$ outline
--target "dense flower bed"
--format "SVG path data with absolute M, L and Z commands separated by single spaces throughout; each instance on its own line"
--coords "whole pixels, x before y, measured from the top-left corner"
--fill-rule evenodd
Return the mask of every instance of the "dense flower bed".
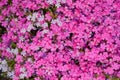
M 120 80 L 120 0 L 0 0 L 0 80 L 8 80 L 4 78 L 15 80 L 113 80 Z

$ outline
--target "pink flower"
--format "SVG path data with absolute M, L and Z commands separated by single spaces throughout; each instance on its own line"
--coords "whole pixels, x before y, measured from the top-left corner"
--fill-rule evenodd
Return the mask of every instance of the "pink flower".
M 118 70 L 120 67 L 120 65 L 116 63 L 114 63 L 113 62 L 112 67 L 114 70 Z
M 39 76 L 42 76 L 44 74 L 44 70 L 43 70 L 40 68 L 39 70 L 38 68 L 36 72 L 38 73 L 35 73 Z
M 34 78 L 34 80 L 41 80 L 39 79 L 41 78 L 38 77 Z
M 19 80 L 19 77 L 15 76 L 14 75 L 13 80 Z
M 105 72 L 109 74 L 113 74 L 114 70 L 113 72 L 113 68 L 109 67 L 103 71 L 105 71 Z
M 68 80 L 68 77 L 64 75 L 61 79 L 62 80 Z
M 61 80 L 105 80 L 103 73 L 120 77 L 120 72 L 118 72 L 120 65 L 118 64 L 120 61 L 120 52 L 119 48 L 120 44 L 120 28 L 118 27 L 120 24 L 120 17 L 119 13 L 120 13 L 119 5 L 120 1 L 118 0 L 111 0 L 72 0 L 26 0 L 22 1 L 18 0 L 0 0 L 0 57 L 1 55 L 0 61 L 3 59 L 15 61 L 15 65 L 12 70 L 15 72 L 13 80 L 19 80 L 19 78 L 29 78 L 35 75 L 34 80 L 40 80 L 40 76 L 46 79 L 54 80 L 58 80 L 57 74 L 60 73 L 60 77 L 62 74 Z M 12 49 L 14 45 L 11 45 L 11 42 L 16 42 L 15 49 Z M 53 19 L 53 15 L 57 15 L 57 17 Z M 94 77 L 95 73 L 97 73 L 98 77 Z M 12 52 L 17 54 L 11 54 Z M 24 69 L 20 70 L 24 67 Z
M 47 17 L 45 19 L 49 21 L 53 18 L 50 16 L 50 13 L 48 13 L 44 16 Z
M 16 62 L 19 63 L 23 62 L 23 57 L 21 55 L 17 55 L 15 59 Z
M 19 76 L 20 72 L 21 65 L 19 64 L 15 64 L 15 76 L 13 77 Z

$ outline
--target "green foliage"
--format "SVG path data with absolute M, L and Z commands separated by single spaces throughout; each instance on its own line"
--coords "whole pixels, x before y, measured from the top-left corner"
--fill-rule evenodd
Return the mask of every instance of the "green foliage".
M 55 13 L 57 9 L 58 8 L 54 5 L 53 5 L 49 7 L 49 11 Z
M 11 44 L 11 48 L 15 49 L 17 46 L 15 42 L 12 42 Z
M 0 37 L 5 33 L 7 32 L 6 28 L 1 25 L 0 26 Z
M 18 52 L 21 53 L 23 49 L 22 48 L 18 48 Z
M 111 76 L 107 74 L 105 74 L 105 77 L 109 80 L 120 80 L 120 78 L 116 76 Z
M 0 36 L 0 42 L 2 42 L 2 38 Z
M 114 78 L 113 76 L 111 80 L 120 80 L 120 78 L 114 76 Z
M 2 72 L 2 74 L 0 76 L 0 80 L 13 80 L 9 78 L 7 78 L 7 73 L 6 72 Z
M 41 10 L 43 11 L 43 15 L 47 15 L 46 14 L 49 10 L 46 8 L 42 8 Z
M 8 5 L 11 5 L 12 4 L 12 0 L 8 0 Z
M 46 21 L 48 25 L 49 30 L 50 29 L 51 23 L 50 21 Z
M 15 63 L 15 61 L 13 60 L 7 60 L 8 66 L 12 69 L 14 69 Z

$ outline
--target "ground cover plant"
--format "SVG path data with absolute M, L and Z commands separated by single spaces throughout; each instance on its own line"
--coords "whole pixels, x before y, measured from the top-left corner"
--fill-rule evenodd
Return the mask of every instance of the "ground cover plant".
M 120 80 L 120 0 L 0 0 L 0 80 Z

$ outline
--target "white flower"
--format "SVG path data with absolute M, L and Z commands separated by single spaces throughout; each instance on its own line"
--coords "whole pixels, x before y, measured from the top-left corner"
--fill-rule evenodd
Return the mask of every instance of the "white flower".
M 8 77 L 13 78 L 14 74 L 14 71 L 8 71 L 7 74 Z
M 24 41 L 24 37 L 23 38 L 22 36 L 18 38 L 22 41 Z
M 17 55 L 18 53 L 18 48 L 15 48 L 13 52 L 13 53 Z
M 16 17 L 15 19 L 16 23 L 18 20 Z
M 43 21 L 44 20 L 44 16 L 40 16 L 42 17 L 38 18 L 38 21 Z
M 66 0 L 61 0 L 62 3 L 66 3 Z
M 61 5 L 59 4 L 61 3 L 58 3 L 56 5 L 58 9 Z
M 4 72 L 8 71 L 8 65 L 6 60 L 1 60 L 0 69 L 0 71 L 1 69 L 3 73 Z
M 31 20 L 35 22 L 36 18 L 34 17 L 32 17 Z
M 36 13 L 33 13 L 31 20 L 34 21 L 36 20 L 38 13 L 34 12 Z
M 9 52 L 11 52 L 11 49 L 9 48 L 5 49 Z
M 28 17 L 27 15 L 27 20 L 29 20 L 33 17 L 30 15 Z
M 36 12 L 34 12 L 32 17 L 38 18 L 37 17 L 38 13 Z
M 25 53 L 27 52 L 23 51 L 22 50 L 21 55 L 25 56 L 27 54 Z
M 62 22 L 61 21 L 57 21 L 58 26 L 62 26 Z
M 0 68 L 2 71 L 2 72 L 6 72 L 8 69 L 7 61 L 6 60 L 2 60 L 4 61 L 1 61 Z
M 20 68 L 20 72 L 25 72 L 26 71 L 25 67 L 21 67 L 23 68 Z
M 55 19 L 57 20 L 52 20 L 52 22 L 50 23 L 56 24 L 57 22 L 58 26 L 62 26 L 62 21 L 61 23 L 60 19 Z
M 48 30 L 44 30 L 43 29 L 42 34 L 48 33 L 50 31 Z
M 31 23 L 28 27 L 27 31 L 30 32 L 31 29 L 34 29 L 33 25 Z
M 33 62 L 32 59 L 33 58 L 28 58 L 27 62 L 28 61 L 29 62 Z
M 14 48 L 16 49 L 11 49 L 11 51 L 10 52 L 16 55 L 18 54 L 18 48 Z
M 53 4 L 53 0 L 49 0 L 47 1 L 49 4 Z
M 61 0 L 57 0 L 57 3 L 61 2 Z
M 9 52 L 14 53 L 14 49 L 10 49 L 12 50 Z
M 3 63 L 2 68 L 2 72 L 4 72 L 8 71 L 8 65 L 4 65 Z
M 19 75 L 20 79 L 24 79 L 27 75 L 26 73 L 22 73 Z
M 5 65 L 6 63 L 7 65 L 7 61 L 5 60 L 3 60 L 1 64 Z
M 43 48 L 42 51 L 42 52 L 46 52 L 47 50 Z
M 49 24 L 45 23 L 41 25 L 45 28 L 49 26 L 47 25 Z
M 52 20 L 51 22 L 52 24 L 56 24 L 58 22 L 56 20 Z
M 26 31 L 25 27 L 24 29 L 23 27 L 21 30 L 21 33 L 25 33 Z
M 10 21 L 10 19 L 8 18 L 4 19 L 7 21 Z
M 8 68 L 6 67 L 2 67 L 2 72 L 4 72 L 8 71 Z
M 20 68 L 20 70 L 21 74 L 19 75 L 20 79 L 22 79 L 26 77 L 27 73 L 26 74 L 26 69 L 27 68 L 24 67 Z
M 38 22 L 34 24 L 37 26 L 38 28 L 41 24 Z

